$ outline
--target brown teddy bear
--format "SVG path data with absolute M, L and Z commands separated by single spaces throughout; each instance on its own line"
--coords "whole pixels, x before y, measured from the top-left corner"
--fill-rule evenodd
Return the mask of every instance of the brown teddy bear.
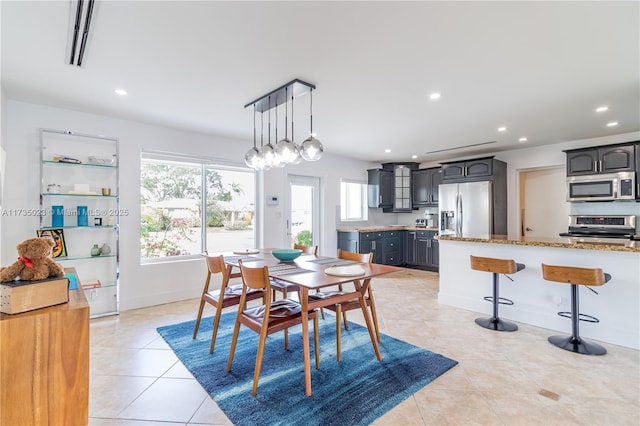
M 58 277 L 64 275 L 64 268 L 59 264 L 52 260 L 52 250 L 56 243 L 50 238 L 32 238 L 24 241 L 16 246 L 19 255 L 18 260 L 10 266 L 0 268 L 0 282 L 8 282 L 12 281 L 19 276 L 21 280 L 41 280 L 50 277 Z

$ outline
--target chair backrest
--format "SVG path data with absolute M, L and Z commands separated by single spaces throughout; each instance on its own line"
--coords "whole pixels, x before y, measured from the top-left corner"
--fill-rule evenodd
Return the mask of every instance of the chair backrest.
M 263 289 L 268 290 L 267 293 L 269 293 L 270 287 L 269 274 L 267 266 L 255 268 L 250 268 L 243 265 L 241 260 L 238 261 L 242 277 L 243 283 L 248 287 L 252 289 Z
M 304 253 L 310 254 L 317 255 L 318 250 L 318 246 L 317 245 L 313 246 L 306 246 L 295 243 L 294 242 L 293 248 L 301 250 Z
M 602 285 L 609 280 L 608 279 L 602 269 L 596 268 L 585 268 L 565 266 L 558 266 L 542 264 L 543 277 L 545 280 L 563 283 L 567 283 L 579 285 L 598 286 Z
M 471 255 L 470 257 L 471 269 L 481 271 L 503 274 L 512 274 L 517 272 L 517 266 L 514 260 L 510 259 L 501 259 L 475 256 Z
M 226 274 L 226 268 L 224 262 L 223 256 L 221 255 L 219 256 L 207 256 L 206 259 L 207 266 L 209 273 L 213 274 L 218 273 Z
M 373 253 L 357 253 L 346 251 L 338 248 L 338 258 L 341 259 L 350 260 L 362 263 L 367 263 L 371 264 L 373 259 Z

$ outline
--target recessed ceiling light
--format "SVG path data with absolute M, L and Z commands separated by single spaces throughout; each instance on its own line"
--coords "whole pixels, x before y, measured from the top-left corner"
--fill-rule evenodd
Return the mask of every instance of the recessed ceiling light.
M 429 95 L 429 96 L 431 100 L 435 100 L 440 99 L 441 95 L 441 94 L 437 92 L 434 92 Z
M 502 126 L 503 127 L 499 127 L 497 130 L 500 132 L 504 132 L 508 129 L 506 127 Z
M 610 108 L 607 106 L 601 106 L 597 108 L 594 110 L 597 112 L 604 112 L 608 110 Z
M 613 127 L 618 125 L 619 123 L 616 121 L 611 122 L 607 123 L 608 128 L 609 127 Z
M 125 96 L 127 95 L 127 91 L 123 89 L 116 89 L 115 88 L 114 93 L 120 96 Z
M 416 155 L 412 155 L 411 157 L 412 159 L 416 159 L 419 157 Z
M 385 149 L 385 153 L 389 153 L 392 151 L 389 149 Z
M 520 139 L 519 137 L 519 142 L 526 142 L 527 140 L 527 138 L 525 137 L 521 137 Z

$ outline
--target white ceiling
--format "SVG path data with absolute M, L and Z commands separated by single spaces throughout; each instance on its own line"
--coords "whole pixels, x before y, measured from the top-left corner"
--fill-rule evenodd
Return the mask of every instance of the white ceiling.
M 2 85 L 6 97 L 240 139 L 250 148 L 253 131 L 253 113 L 242 106 L 297 77 L 317 86 L 313 99 L 314 127 L 327 152 L 373 161 L 406 161 L 415 153 L 421 163 L 517 148 L 640 131 L 640 2 L 273 2 L 97 1 L 83 67 L 66 65 L 72 2 L 66 1 L 1 1 Z M 298 142 L 308 136 L 308 95 L 295 100 L 295 135 Z M 435 151 L 497 140 L 488 146 L 425 154 Z M 443 94 L 438 102 L 428 99 L 433 90 Z M 116 87 L 128 90 L 126 98 L 114 95 Z M 609 105 L 608 113 L 593 112 L 599 105 Z M 284 116 L 279 112 L 280 139 L 283 133 Z M 606 127 L 608 121 L 619 121 L 618 127 Z M 507 126 L 507 132 L 497 132 L 499 126 Z M 529 139 L 526 143 L 517 142 L 522 135 Z

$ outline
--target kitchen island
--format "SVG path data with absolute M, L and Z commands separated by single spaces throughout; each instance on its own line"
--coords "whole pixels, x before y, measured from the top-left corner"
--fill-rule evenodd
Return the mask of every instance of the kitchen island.
M 440 283 L 438 299 L 440 303 L 479 312 L 483 316 L 491 315 L 492 305 L 482 299 L 492 293 L 492 277 L 490 273 L 475 271 L 470 268 L 470 255 L 508 259 L 525 264 L 526 269 L 510 276 L 514 281 L 500 277 L 500 296 L 510 299 L 516 304 L 499 306 L 501 318 L 555 330 L 548 334 L 571 334 L 571 320 L 556 315 L 558 311 L 571 311 L 570 285 L 545 281 L 542 276 L 541 264 L 601 268 L 613 278 L 603 286 L 594 288 L 596 294 L 580 286 L 580 312 L 599 318 L 599 323 L 580 322 L 580 334 L 584 337 L 640 350 L 640 242 L 625 240 L 603 243 L 587 243 L 571 238 L 511 238 L 504 236 L 489 235 L 469 237 L 439 236 L 440 246 Z

